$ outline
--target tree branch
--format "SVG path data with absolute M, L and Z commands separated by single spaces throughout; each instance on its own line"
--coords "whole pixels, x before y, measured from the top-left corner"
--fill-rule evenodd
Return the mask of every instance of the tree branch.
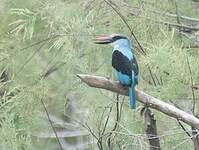
M 145 129 L 146 135 L 147 135 L 150 147 L 150 150 L 161 150 L 160 145 L 160 140 L 157 134 L 156 118 L 155 120 L 154 115 L 153 113 L 152 113 L 150 109 L 146 108 L 145 107 L 144 114 Z
M 174 17 L 178 17 L 178 15 L 176 14 L 165 12 L 158 11 L 154 10 L 152 10 L 153 13 L 158 14 L 163 16 Z M 199 22 L 199 19 L 186 16 L 180 15 L 180 18 L 186 20 L 190 22 L 190 21 L 195 22 Z
M 177 119 L 184 122 L 193 127 L 198 128 L 199 128 L 199 119 L 192 115 L 184 111 L 179 109 L 174 106 L 164 102 L 147 94 L 140 90 L 136 89 L 137 100 L 142 103 L 165 114 L 169 116 Z M 80 74 L 76 75 L 84 82 L 88 85 L 92 87 L 104 89 L 123 95 L 127 95 L 127 88 L 125 88 L 116 81 L 113 81 L 103 77 Z
M 184 31 L 188 31 L 186 32 L 191 31 L 199 31 L 199 28 L 196 26 L 189 26 L 184 24 L 180 24 L 176 23 L 163 21 L 157 20 L 147 17 L 145 17 L 146 19 L 155 22 L 153 23 L 157 23 L 170 26 L 179 28 Z

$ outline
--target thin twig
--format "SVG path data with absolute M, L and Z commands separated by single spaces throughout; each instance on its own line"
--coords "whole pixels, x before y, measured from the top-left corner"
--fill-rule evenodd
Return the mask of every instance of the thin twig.
M 102 132 L 100 132 L 99 137 L 99 139 L 97 143 L 99 143 L 99 144 L 101 148 L 102 150 L 103 148 L 103 144 L 102 143 L 105 131 L 106 131 L 106 127 L 107 127 L 110 116 L 110 114 L 112 111 L 113 105 L 111 105 L 109 111 L 108 115 L 105 122 Z M 100 124 L 100 126 L 101 126 L 101 125 Z M 99 147 L 99 146 L 98 145 L 98 147 Z
M 173 0 L 175 4 L 176 12 L 176 19 L 178 24 L 182 25 L 180 21 L 181 16 L 180 15 L 178 11 L 178 6 L 176 0 Z M 193 142 L 193 139 L 191 138 L 192 136 L 186 129 L 181 122 L 177 119 L 178 123 L 184 132 L 190 137 Z M 182 43 L 182 34 L 180 34 L 181 40 Z M 181 33 L 181 30 L 179 30 L 179 33 Z
M 63 150 L 62 146 L 56 131 L 54 127 L 53 128 L 53 124 L 50 118 L 50 116 L 47 109 L 43 100 L 43 98 L 40 99 L 40 100 L 42 104 L 46 114 L 51 127 L 52 127 L 53 131 L 55 135 L 60 148 L 60 150 Z
M 24 63 L 25 64 L 21 64 L 23 65 L 17 70 L 16 75 L 17 77 L 19 74 L 24 68 L 32 59 L 36 54 L 36 53 L 40 51 L 41 49 L 46 43 L 44 43 L 40 46 L 39 47 L 39 48 L 34 51 Z
M 196 101 L 195 92 L 193 86 L 194 88 L 194 83 L 192 73 L 191 67 L 189 62 L 188 55 L 187 58 L 187 62 L 190 76 L 191 86 L 192 94 L 193 102 L 192 109 L 192 113 L 195 114 L 195 109 Z
M 102 133 L 103 136 L 104 134 L 106 129 L 110 116 L 110 114 L 112 111 L 113 106 L 111 106 L 109 110 L 109 113 L 106 120 Z
M 158 86 L 157 85 L 155 81 L 155 77 L 154 79 L 151 68 L 147 65 L 147 67 L 148 69 L 153 82 L 154 86 Z
M 187 135 L 192 139 L 192 135 L 188 132 L 181 122 L 178 120 L 177 119 L 178 123 Z
M 125 19 L 123 15 L 113 6 L 113 4 L 116 5 L 114 3 L 109 0 L 104 0 L 104 2 L 106 2 L 118 15 L 125 24 L 131 33 L 131 35 L 132 35 L 139 46 L 141 50 L 141 51 L 145 56 L 146 54 L 146 52 L 145 51 L 138 40 L 134 33 L 132 29 Z
M 112 130 L 112 132 L 110 132 L 109 137 L 107 141 L 108 147 L 109 150 L 112 149 L 111 146 L 111 137 L 113 132 L 116 131 L 116 130 L 118 126 L 120 114 L 119 103 L 119 94 L 117 93 L 116 109 L 116 119 L 115 124 Z
M 173 0 L 175 4 L 175 8 L 177 17 L 176 16 L 177 23 L 181 25 L 182 27 L 182 24 L 180 20 L 181 16 L 178 10 L 178 6 L 176 0 Z M 182 41 L 182 37 L 180 33 L 179 37 L 180 35 L 181 43 Z M 179 32 L 181 32 L 181 28 L 180 27 Z

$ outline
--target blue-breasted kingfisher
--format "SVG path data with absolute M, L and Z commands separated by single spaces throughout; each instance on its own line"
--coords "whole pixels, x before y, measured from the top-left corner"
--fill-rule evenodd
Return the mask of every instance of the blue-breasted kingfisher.
M 126 36 L 118 34 L 113 34 L 109 36 L 99 36 L 95 38 L 95 43 L 98 44 L 111 44 L 109 45 L 113 46 L 112 57 L 112 67 L 115 69 L 116 73 L 117 79 L 123 86 L 128 87 L 128 92 L 130 105 L 131 109 L 135 109 L 136 107 L 136 100 L 135 87 L 138 83 L 138 79 L 139 71 L 138 65 L 134 54 L 132 45 L 130 41 Z

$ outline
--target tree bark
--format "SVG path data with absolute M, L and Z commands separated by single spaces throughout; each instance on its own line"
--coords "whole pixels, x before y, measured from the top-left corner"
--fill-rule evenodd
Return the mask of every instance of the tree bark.
M 145 132 L 148 138 L 149 143 L 150 147 L 150 150 L 161 150 L 160 145 L 160 141 L 157 135 L 157 132 L 156 121 L 154 117 L 154 115 L 149 108 L 143 108 L 145 109 L 144 112 L 144 116 L 145 128 Z
M 194 144 L 194 150 L 199 150 L 199 139 L 198 130 L 192 127 L 192 137 L 193 135 L 192 140 Z
M 164 102 L 147 94 L 140 90 L 136 89 L 137 100 L 147 106 L 157 110 L 169 116 L 177 119 L 193 127 L 198 129 L 199 127 L 199 119 L 192 115 L 184 111 L 179 109 L 172 105 Z M 118 93 L 123 95 L 127 95 L 128 91 L 128 89 L 122 86 L 119 82 L 113 81 L 103 77 L 79 74 L 80 75 L 77 75 L 80 79 L 88 85 L 92 87 L 104 89 Z

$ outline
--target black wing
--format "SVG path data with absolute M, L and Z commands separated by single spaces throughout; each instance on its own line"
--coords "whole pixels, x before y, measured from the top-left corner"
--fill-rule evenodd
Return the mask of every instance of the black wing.
M 135 57 L 131 60 L 127 59 L 129 58 L 125 56 L 120 52 L 121 51 L 115 50 L 112 55 L 112 65 L 117 71 L 127 75 L 130 76 L 132 75 L 132 72 L 133 70 L 136 77 L 138 74 L 138 65 L 136 60 Z
M 135 55 L 132 60 L 131 61 L 131 62 L 133 66 L 132 70 L 134 71 L 135 76 L 138 76 L 139 72 L 139 69 L 137 61 L 135 57 Z

